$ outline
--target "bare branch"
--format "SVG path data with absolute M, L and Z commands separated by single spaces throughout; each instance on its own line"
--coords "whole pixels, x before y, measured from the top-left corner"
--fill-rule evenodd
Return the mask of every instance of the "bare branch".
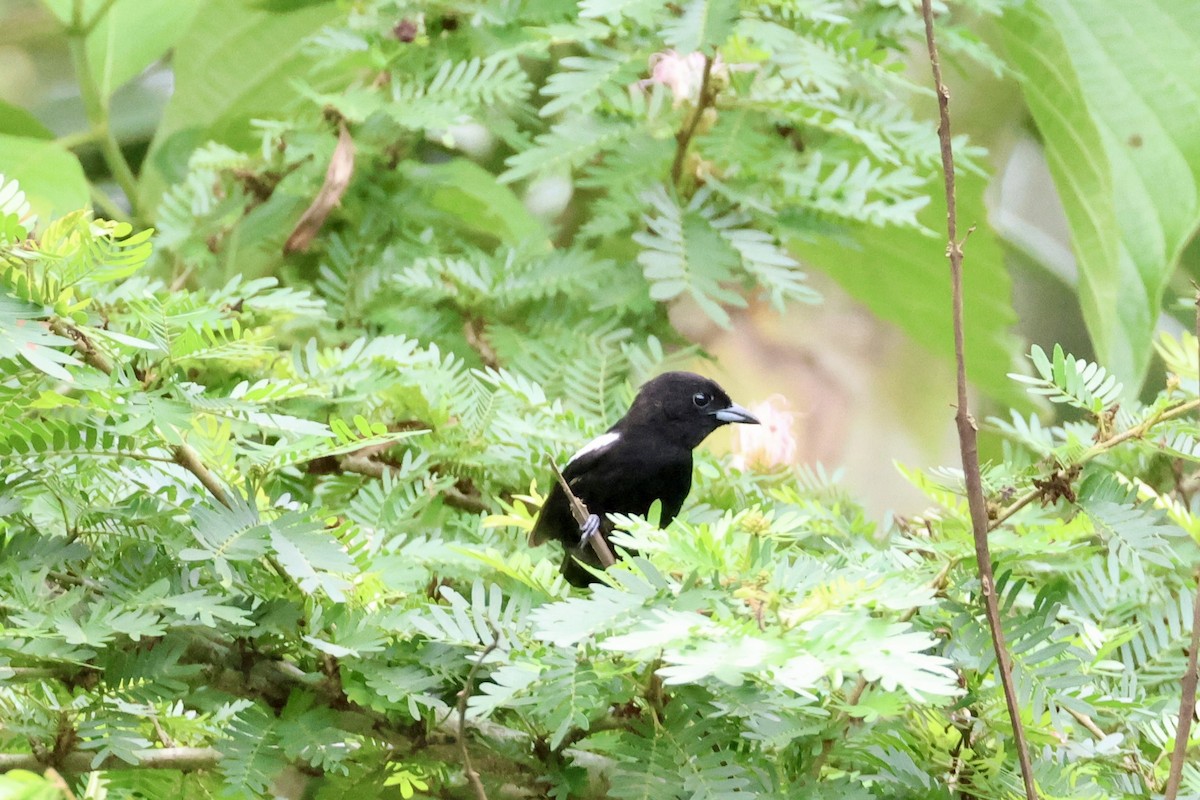
M 395 467 L 375 458 L 357 453 L 353 453 L 340 458 L 337 463 L 341 471 L 380 479 Z M 440 494 L 446 505 L 471 513 L 477 514 L 489 510 L 486 502 L 470 487 L 471 491 L 464 491 L 455 487 L 450 487 L 443 490 Z
M 1157 424 L 1184 416 L 1200 409 L 1200 399 L 1180 403 L 1158 414 L 1153 415 L 1142 422 L 1093 445 L 1067 464 L 1056 467 L 1055 472 L 1083 465 L 1106 452 L 1130 440 L 1145 438 Z M 1021 509 L 1045 496 L 1045 491 L 1040 488 L 1035 488 L 1022 495 L 999 511 L 989 524 L 990 529 L 996 529 Z
M 485 659 L 498 647 L 500 638 L 497 632 L 492 630 L 492 641 L 477 658 L 468 673 L 463 687 L 458 696 L 457 709 L 459 718 L 457 736 L 466 779 L 474 791 L 477 800 L 488 800 L 487 794 L 478 773 L 474 768 L 466 742 L 466 711 L 469 698 L 473 691 L 475 678 Z
M 1183 768 L 1186 760 L 1192 722 L 1196 712 L 1197 683 L 1200 678 L 1200 666 L 1197 661 L 1200 656 L 1200 569 L 1196 570 L 1195 576 L 1198 584 L 1193 603 L 1193 614 L 1187 666 L 1181 680 L 1181 694 L 1179 715 L 1177 724 L 1174 749 L 1171 757 L 1169 773 L 1164 795 L 1165 800 L 1176 800 L 1181 783 Z M 1200 338 L 1200 287 L 1196 295 L 1196 314 L 1195 329 Z
M 193 747 L 174 747 L 170 748 L 152 748 L 135 751 L 137 763 L 132 765 L 111 754 L 106 757 L 98 764 L 92 763 L 96 753 L 80 751 L 69 752 L 56 767 L 64 773 L 79 773 L 95 770 L 128 768 L 149 769 L 166 769 L 190 771 L 215 767 L 223 755 L 215 748 Z M 0 773 L 17 769 L 40 771 L 46 767 L 33 753 L 0 753 Z
M 195 450 L 186 444 L 179 444 L 172 449 L 175 462 L 193 474 L 215 499 L 227 508 L 232 508 L 231 502 L 220 483 L 204 464 Z
M 957 229 L 954 166 L 949 109 L 949 91 L 943 82 L 935 37 L 931 0 L 921 0 L 929 59 L 939 104 L 939 123 L 938 130 L 947 205 L 947 252 L 951 270 L 957 398 L 956 420 L 983 600 L 1011 724 L 1027 800 L 1037 800 L 1038 796 L 1033 777 L 1029 751 L 1022 723 L 1012 675 L 1012 662 L 1005 643 L 995 586 L 995 580 L 988 539 L 989 523 L 979 464 L 977 434 L 974 421 L 969 412 L 964 348 L 962 245 L 959 241 Z
M 676 135 L 677 146 L 671 169 L 672 184 L 677 187 L 681 179 L 686 156 L 693 138 L 706 110 L 711 107 L 715 99 L 715 93 L 712 89 L 711 82 L 711 74 L 715 58 L 705 54 L 705 63 L 703 69 L 701 83 L 696 105 L 686 123 Z
M 339 205 L 351 181 L 355 164 L 355 146 L 344 120 L 339 120 L 337 142 L 331 157 L 323 184 L 315 197 L 296 224 L 284 245 L 283 251 L 285 255 L 297 252 L 306 252 L 321 229 L 332 210 Z
M 49 324 L 52 331 L 58 335 L 72 340 L 76 350 L 83 356 L 85 363 L 110 376 L 114 371 L 114 366 L 105 354 L 99 350 L 82 330 L 62 318 L 53 318 Z M 191 472 L 216 500 L 227 508 L 231 507 L 231 503 L 221 484 L 206 467 L 195 450 L 185 443 L 170 448 L 174 463 Z M 136 454 L 128 454 L 136 458 Z

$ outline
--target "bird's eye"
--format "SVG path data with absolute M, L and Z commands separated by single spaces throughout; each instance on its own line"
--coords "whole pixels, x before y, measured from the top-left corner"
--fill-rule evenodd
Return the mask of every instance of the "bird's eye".
M 705 392 L 699 392 L 694 394 L 692 399 L 695 406 L 699 408 L 705 408 L 712 402 L 712 396 Z

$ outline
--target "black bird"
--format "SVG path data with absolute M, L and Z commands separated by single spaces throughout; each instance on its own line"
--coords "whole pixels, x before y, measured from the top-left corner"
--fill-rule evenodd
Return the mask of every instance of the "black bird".
M 732 402 L 726 392 L 715 382 L 696 374 L 678 371 L 665 373 L 643 384 L 627 414 L 604 433 L 576 452 L 563 470 L 564 478 L 592 516 L 581 526 L 572 515 L 567 496 L 556 479 L 528 538 L 533 547 L 555 538 L 563 544 L 565 553 L 561 572 L 573 586 L 586 586 L 595 580 L 579 563 L 602 567 L 587 539 L 598 532 L 607 539 L 614 527 L 605 516 L 609 513 L 645 515 L 655 500 L 662 500 L 660 524 L 666 526 L 678 513 L 689 492 L 692 479 L 692 450 L 717 428 L 729 423 L 760 423 L 749 411 Z

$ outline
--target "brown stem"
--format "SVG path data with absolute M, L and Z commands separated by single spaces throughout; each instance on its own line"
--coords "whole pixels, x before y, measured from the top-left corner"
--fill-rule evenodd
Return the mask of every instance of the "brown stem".
M 499 357 L 495 350 L 487 339 L 484 320 L 474 316 L 468 316 L 465 320 L 463 326 L 463 332 L 468 344 L 479 356 L 485 366 L 497 370 L 501 365 Z
M 472 788 L 477 800 L 488 800 L 486 792 L 478 772 L 474 769 L 469 751 L 466 742 L 466 712 L 468 700 L 473 691 L 475 678 L 486 657 L 498 647 L 500 639 L 496 632 L 492 631 L 492 642 L 484 649 L 470 669 L 458 697 L 457 708 L 459 718 L 457 736 L 466 779 Z
M 1075 466 L 1081 466 L 1117 446 L 1130 440 L 1144 438 L 1156 424 L 1185 416 L 1200 408 L 1200 398 L 1180 403 L 1148 418 L 1142 422 L 1095 444 L 1072 461 L 1057 468 L 1056 472 L 1063 471 Z M 1016 512 L 1045 495 L 1045 490 L 1036 488 L 1029 491 L 999 511 L 995 518 L 990 521 L 989 528 L 994 530 L 1014 515 Z
M 83 357 L 87 364 L 109 375 L 113 374 L 114 366 L 106 355 L 99 350 L 83 331 L 62 318 L 53 318 L 49 324 L 52 331 L 58 335 L 72 340 L 76 349 Z M 221 485 L 204 464 L 195 450 L 186 444 L 180 444 L 171 449 L 173 461 L 193 474 L 215 499 L 227 508 L 231 507 L 229 499 Z
M 339 469 L 343 472 L 381 479 L 388 472 L 394 470 L 392 466 L 369 456 L 353 453 L 340 458 L 337 463 Z M 442 491 L 441 495 L 446 505 L 471 513 L 477 514 L 488 510 L 488 504 L 473 490 L 467 493 L 453 486 Z
M 214 767 L 223 755 L 215 749 L 204 747 L 176 747 L 172 748 L 154 748 L 135 751 L 138 769 L 168 769 L 189 771 Z M 97 765 L 93 765 L 94 752 L 74 751 L 66 754 L 58 768 L 66 773 L 80 773 L 100 769 L 127 768 L 131 766 L 115 755 L 110 754 Z M 33 753 L 0 753 L 0 774 L 17 769 L 39 771 L 45 767 Z
M 695 108 L 684 126 L 676 135 L 677 146 L 671 169 L 672 184 L 677 187 L 681 179 L 684 164 L 689 147 L 705 111 L 712 105 L 715 99 L 715 94 L 712 90 L 710 81 L 714 58 L 706 55 L 703 69 L 701 84 Z
M 584 503 L 574 494 L 555 461 L 551 458 L 551 465 L 560 486 L 566 494 L 574 519 L 582 527 L 590 515 Z M 606 569 L 615 563 L 615 559 L 602 534 L 598 534 L 588 538 L 594 552 L 604 568 Z
M 823 740 L 821 749 L 808 769 L 813 778 L 819 778 L 822 769 L 838 739 L 831 736 Z M 958 562 L 958 558 L 952 558 L 945 563 L 929 584 L 936 593 L 945 588 L 950 571 Z M 846 698 L 845 707 L 853 707 L 859 703 L 868 685 L 867 679 L 860 675 L 851 691 Z M 843 738 L 854 722 L 845 711 L 841 711 L 838 724 L 839 738 Z M 912 620 L 920 610 L 920 606 L 908 608 L 899 618 L 899 622 L 907 622 Z
M 963 252 L 957 230 L 954 165 L 949 110 L 949 91 L 943 82 L 935 36 L 931 0 L 921 0 L 928 54 L 938 98 L 939 114 L 938 130 L 947 206 L 947 253 L 950 264 L 952 287 L 954 341 L 956 365 L 957 411 L 955 418 L 958 433 L 978 569 L 986 614 L 1011 724 L 1027 800 L 1037 800 L 1038 796 L 1033 778 L 1031 762 L 1012 675 L 1012 664 L 1003 633 L 988 540 L 989 520 L 982 485 L 975 423 L 969 412 L 964 347 L 962 268 Z
M 1197 684 L 1200 679 L 1200 667 L 1197 662 L 1200 655 L 1200 569 L 1196 571 L 1197 588 L 1193 603 L 1193 614 L 1187 666 L 1181 680 L 1181 695 L 1179 715 L 1177 724 L 1174 749 L 1171 758 L 1168 779 L 1164 794 L 1165 800 L 1175 800 L 1179 790 L 1190 737 L 1192 721 L 1196 711 Z M 1197 336 L 1200 337 L 1200 288 L 1196 295 L 1196 318 L 1195 325 Z
M 232 508 L 232 504 L 220 483 L 204 464 L 195 450 L 186 444 L 179 444 L 172 449 L 175 462 L 193 474 L 215 499 L 227 508 Z

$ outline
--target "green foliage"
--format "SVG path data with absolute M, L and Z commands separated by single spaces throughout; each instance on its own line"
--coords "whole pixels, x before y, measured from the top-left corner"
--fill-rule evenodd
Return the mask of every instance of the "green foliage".
M 1011 9 L 1004 17 L 1004 38 L 1027 103 L 1045 143 L 1047 159 L 1069 221 L 1079 272 L 1079 295 L 1088 330 L 1100 357 L 1131 392 L 1143 381 L 1152 353 L 1151 345 L 1165 290 L 1184 250 L 1200 224 L 1200 111 L 1186 99 L 1196 92 L 1195 80 L 1175 81 L 1175 75 L 1197 75 L 1200 29 L 1186 0 L 1152 0 L 1110 8 L 1081 0 L 1041 0 Z
M 290 764 L 312 771 L 317 791 L 416 796 L 460 782 L 459 752 L 433 743 L 457 722 L 456 693 L 474 675 L 464 709 L 474 750 L 493 749 L 490 785 L 536 776 L 551 796 L 649 797 L 905 796 L 936 791 L 950 773 L 981 797 L 1006 797 L 1017 778 L 974 571 L 968 521 L 955 474 L 913 475 L 942 510 L 879 529 L 823 474 L 736 472 L 703 455 L 690 508 L 665 531 L 638 518 L 623 519 L 615 544 L 641 553 L 616 565 L 593 591 L 571 594 L 546 555 L 523 549 L 536 496 L 517 496 L 481 526 L 480 510 L 524 485 L 546 487 L 543 454 L 564 452 L 627 403 L 630 377 L 662 357 L 658 345 L 631 348 L 629 332 L 592 341 L 616 377 L 591 385 L 595 401 L 546 368 L 535 381 L 512 369 L 469 368 L 462 358 L 392 333 L 322 347 L 312 334 L 331 337 L 335 306 L 266 278 L 199 290 L 172 290 L 145 274 L 145 236 L 77 214 L 53 222 L 43 240 L 5 247 L 6 331 L 41 330 L 1 357 L 4 430 L 0 668 L 5 749 L 38 753 L 68 746 L 88 762 L 114 797 L 156 791 L 267 796 Z M 1037 349 L 1031 390 L 1074 404 L 1089 418 L 1055 428 L 1013 417 L 1009 458 L 985 477 L 998 502 L 1028 489 L 1046 462 L 1083 469 L 1051 509 L 1026 509 L 993 536 L 1006 633 L 1016 664 L 1017 690 L 1044 792 L 1104 796 L 1158 786 L 1170 740 L 1189 609 L 1188 565 L 1199 555 L 1190 503 L 1161 468 L 1161 447 L 1195 428 L 1180 410 L 1197 396 L 1180 381 L 1149 406 L 1110 407 L 1118 391 L 1103 371 L 1056 350 L 1052 361 Z M 531 280 L 547 256 L 507 255 L 416 261 L 393 296 L 485 315 L 498 327 L 548 294 L 574 304 L 575 286 Z M 216 748 L 204 771 L 183 777 L 133 769 L 181 746 Z M 1150 423 L 1155 432 L 1111 449 L 1102 440 Z M 1181 355 L 1195 340 L 1163 344 Z M 543 381 L 571 399 L 551 401 Z
M 489 791 L 516 786 L 550 797 L 707 798 L 1011 796 L 1019 781 L 978 585 L 960 472 L 908 472 L 936 507 L 920 518 L 875 522 L 821 469 L 744 470 L 702 452 L 689 505 L 667 529 L 623 518 L 616 545 L 634 551 L 589 592 L 572 592 L 557 573 L 557 554 L 524 546 L 534 511 L 549 487 L 547 467 L 620 416 L 639 381 L 693 351 L 669 323 L 666 304 L 685 296 L 718 323 L 755 297 L 782 309 L 815 299 L 792 252 L 809 250 L 818 265 L 859 246 L 839 276 L 875 304 L 916 296 L 899 320 L 945 313 L 927 218 L 937 156 L 932 130 L 897 99 L 919 94 L 900 67 L 921 23 L 904 3 L 583 1 L 510 4 L 221 3 L 173 6 L 177 89 L 131 197 L 158 232 L 77 212 L 45 216 L 36 234 L 18 185 L 0 180 L 0 751 L 59 766 L 90 796 L 268 797 L 295 778 L 315 797 L 465 796 L 458 723 Z M 1057 424 L 1015 414 L 993 426 L 1006 438 L 1004 458 L 983 476 L 994 508 L 1034 494 L 992 537 L 1021 708 L 1045 796 L 1113 796 L 1161 790 L 1175 720 L 1199 527 L 1182 465 L 1198 460 L 1194 338 L 1161 343 L 1177 376 L 1148 404 L 1124 400 L 1110 372 L 1058 350 L 1031 354 L 1038 376 L 1017 380 L 1082 416 Z M 122 25 L 131 3 L 51 3 L 77 40 L 101 95 L 161 50 Z M 353 175 L 306 248 L 284 245 L 331 170 L 351 158 L 332 132 L 343 125 L 354 146 Z M 984 353 L 1006 355 L 1009 312 L 994 263 L 985 312 L 972 319 Z M 53 796 L 54 786 L 15 772 L 0 787 L 17 796 Z M 896 264 L 920 265 L 873 282 L 863 276 L 894 244 Z M 573 196 L 566 210 L 544 199 L 555 187 Z M 690 89 L 667 78 L 690 62 Z M 967 55 L 989 55 L 950 28 Z

